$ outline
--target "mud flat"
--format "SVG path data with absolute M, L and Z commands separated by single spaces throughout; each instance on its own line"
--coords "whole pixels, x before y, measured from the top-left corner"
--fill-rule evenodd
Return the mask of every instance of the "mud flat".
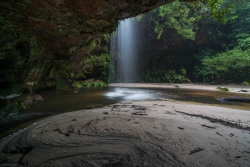
M 143 166 L 148 167 L 157 166 L 176 167 L 192 166 L 199 167 L 244 166 L 249 166 L 250 162 L 250 111 L 186 103 L 163 99 L 162 100 L 152 101 L 122 102 L 101 108 L 88 110 L 84 110 L 67 113 L 54 116 L 41 121 L 17 133 L 2 139 L 0 143 L 0 166 L 87 166 L 108 166 L 112 167 L 116 166 L 123 167 Z

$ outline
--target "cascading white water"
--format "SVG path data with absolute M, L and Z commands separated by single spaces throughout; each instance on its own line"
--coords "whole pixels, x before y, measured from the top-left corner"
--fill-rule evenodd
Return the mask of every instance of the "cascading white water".
M 120 22 L 119 25 L 118 29 L 115 35 L 114 33 L 111 37 L 111 70 L 113 70 L 110 74 L 110 78 L 111 82 L 133 82 L 137 81 L 137 74 L 138 68 L 136 50 L 136 41 L 135 24 L 135 20 L 136 19 L 132 18 Z M 116 74 L 112 74 L 112 72 L 114 73 L 116 70 Z M 112 69 L 112 65 L 113 63 L 113 67 Z

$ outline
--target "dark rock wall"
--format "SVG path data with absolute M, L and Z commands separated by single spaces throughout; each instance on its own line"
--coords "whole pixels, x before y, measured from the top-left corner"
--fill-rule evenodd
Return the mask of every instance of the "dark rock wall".
M 60 55 L 68 54 L 69 48 L 82 45 L 88 40 L 105 33 L 112 33 L 116 28 L 119 20 L 138 15 L 139 14 L 155 8 L 165 3 L 168 3 L 172 1 L 146 0 L 135 1 L 131 0 L 124 1 L 118 0 L 65 0 L 32 0 L 16 1 L 12 0 L 12 1 L 1 2 L 3 5 L 1 10 L 3 14 L 7 14 L 10 12 L 19 16 L 10 18 L 24 30 L 30 31 L 34 33 L 44 47 L 48 49 L 53 53 Z
M 15 84 L 26 83 L 22 86 L 29 89 L 36 87 L 43 88 L 58 85 L 58 82 L 71 82 L 70 74 L 83 74 L 84 78 L 89 77 L 95 77 L 99 71 L 95 71 L 95 66 L 86 67 L 87 63 L 82 62 L 87 59 L 108 53 L 107 42 L 104 38 L 103 34 L 108 34 L 113 32 L 117 28 L 119 20 L 135 16 L 153 9 L 161 5 L 172 2 L 174 0 L 142 0 L 138 1 L 132 0 L 63 0 L 10 0 L 0 2 L 0 22 L 1 26 L 0 33 L 1 37 L 0 44 L 1 42 L 0 50 L 1 78 L 0 83 L 1 89 L 8 89 L 15 81 Z

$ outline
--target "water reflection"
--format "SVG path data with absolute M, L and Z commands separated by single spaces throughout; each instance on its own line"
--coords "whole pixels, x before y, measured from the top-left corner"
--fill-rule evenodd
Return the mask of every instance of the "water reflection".
M 239 96 L 239 94 L 235 94 L 226 92 L 212 91 L 188 90 L 178 89 L 146 89 L 124 88 L 109 88 L 86 88 L 78 90 L 78 93 L 74 93 L 75 90 L 62 90 L 60 91 L 52 90 L 40 92 L 38 93 L 44 98 L 43 102 L 31 105 L 28 109 L 20 111 L 19 113 L 13 113 L 7 116 L 0 116 L 0 138 L 8 134 L 14 130 L 20 129 L 20 125 L 22 125 L 21 128 L 25 127 L 39 119 L 49 116 L 62 113 L 67 112 L 73 111 L 81 109 L 96 108 L 115 103 L 121 101 L 132 101 L 147 100 L 170 99 L 181 101 L 190 102 L 196 102 L 204 104 L 215 105 L 223 107 L 235 108 L 239 109 L 250 110 L 250 103 L 234 102 L 223 102 L 216 100 L 223 97 L 232 97 Z M 247 98 L 250 98 L 250 95 L 240 95 Z
M 147 100 L 151 99 L 156 98 L 156 94 L 151 93 L 149 90 L 137 89 L 121 88 L 114 88 L 113 90 L 105 94 L 106 97 L 113 99 L 125 100 L 134 101 L 143 100 Z

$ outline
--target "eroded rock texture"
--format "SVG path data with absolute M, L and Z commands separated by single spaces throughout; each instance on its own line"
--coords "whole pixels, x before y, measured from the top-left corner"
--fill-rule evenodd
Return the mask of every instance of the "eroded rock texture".
M 88 40 L 96 36 L 106 33 L 110 33 L 116 29 L 119 20 L 120 20 L 140 14 L 155 8 L 166 3 L 170 3 L 172 0 L 165 1 L 159 0 L 143 0 L 137 1 L 129 0 L 125 1 L 119 0 L 42 0 L 44 1 L 36 0 L 25 0 L 23 1 L 7 1 L 3 4 L 7 6 L 1 7 L 5 15 L 7 15 L 9 11 L 14 13 L 19 16 L 11 19 L 15 20 L 18 25 L 24 29 L 34 32 L 43 45 L 54 53 L 56 54 L 63 55 L 68 54 L 68 50 L 70 47 L 82 45 Z

